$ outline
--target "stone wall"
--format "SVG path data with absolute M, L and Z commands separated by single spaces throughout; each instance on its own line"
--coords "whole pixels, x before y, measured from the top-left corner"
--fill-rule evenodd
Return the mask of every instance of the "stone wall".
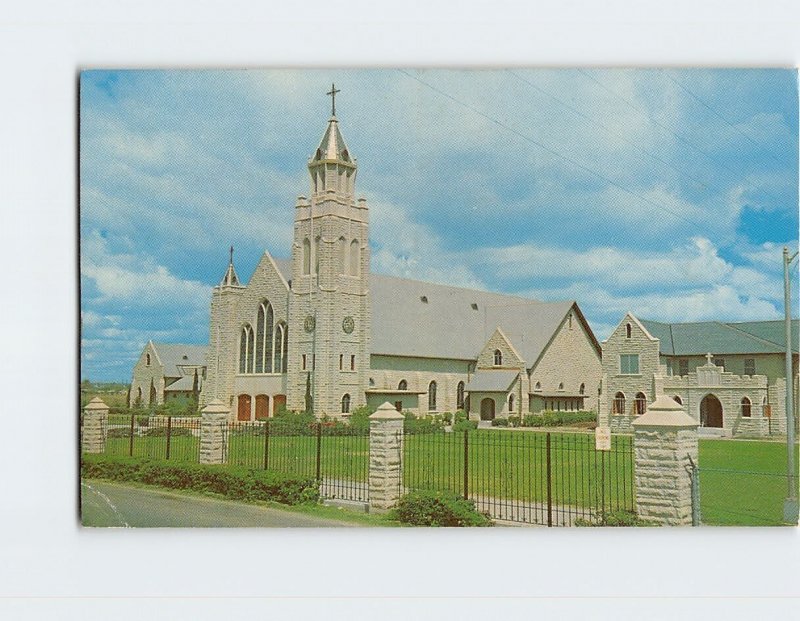
M 477 358 L 477 368 L 482 369 L 508 369 L 515 370 L 525 366 L 525 362 L 511 344 L 501 330 L 497 328 L 488 340 L 479 354 Z M 495 349 L 501 352 L 502 359 L 500 365 L 495 365 Z
M 165 383 L 164 376 L 164 368 L 159 360 L 152 342 L 148 342 L 141 354 L 133 369 L 130 393 L 129 407 L 134 407 L 138 394 L 141 389 L 141 406 L 150 406 L 150 393 L 151 383 L 155 387 L 156 397 L 156 404 L 163 404 Z M 151 362 L 147 364 L 148 354 Z

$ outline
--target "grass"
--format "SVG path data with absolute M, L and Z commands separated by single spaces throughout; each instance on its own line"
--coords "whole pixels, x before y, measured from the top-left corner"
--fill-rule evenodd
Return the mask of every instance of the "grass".
M 783 525 L 783 503 L 788 491 L 786 472 L 787 449 L 785 443 L 765 441 L 709 440 L 700 440 L 700 475 L 701 517 L 703 524 L 715 525 L 754 526 Z
M 785 473 L 786 447 L 782 442 L 702 439 L 699 443 L 701 475 L 701 511 L 703 523 L 711 525 L 780 525 L 787 488 Z M 609 510 L 634 508 L 632 442 L 630 436 L 613 436 L 613 452 L 601 454 L 594 451 L 594 438 L 590 433 L 552 432 L 551 437 L 551 487 L 553 504 L 592 507 L 604 506 Z M 470 495 L 542 503 L 547 501 L 545 442 L 546 432 L 509 430 L 473 430 L 469 434 L 468 486 Z M 463 494 L 464 468 L 463 433 L 406 435 L 404 454 L 404 487 L 412 489 L 432 489 Z M 323 477 L 364 482 L 368 479 L 369 448 L 366 436 L 324 436 L 321 441 L 320 470 Z M 269 468 L 288 473 L 314 476 L 316 470 L 316 436 L 273 436 L 269 444 Z M 264 466 L 264 435 L 230 434 L 228 462 L 232 464 L 259 468 Z M 199 453 L 198 437 L 177 436 L 171 439 L 171 459 L 197 461 Z M 166 447 L 165 437 L 134 437 L 134 456 L 163 458 Z M 129 438 L 108 438 L 107 452 L 128 455 Z

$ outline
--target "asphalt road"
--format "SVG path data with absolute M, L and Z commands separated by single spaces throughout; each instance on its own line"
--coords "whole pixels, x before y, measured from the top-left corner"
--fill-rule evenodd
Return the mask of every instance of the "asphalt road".
M 81 482 L 81 517 L 83 526 L 102 527 L 353 527 L 351 523 L 300 514 L 290 511 L 217 499 L 193 496 L 155 489 L 145 489 L 104 481 L 90 480 Z

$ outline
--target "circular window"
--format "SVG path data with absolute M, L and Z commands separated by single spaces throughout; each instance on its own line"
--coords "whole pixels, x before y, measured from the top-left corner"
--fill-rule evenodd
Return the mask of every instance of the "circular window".
M 342 328 L 345 333 L 349 334 L 353 332 L 355 324 L 354 325 L 354 320 L 350 315 L 344 318 L 342 324 Z
M 313 332 L 315 328 L 315 318 L 309 314 L 305 319 L 304 324 L 304 328 L 306 332 Z

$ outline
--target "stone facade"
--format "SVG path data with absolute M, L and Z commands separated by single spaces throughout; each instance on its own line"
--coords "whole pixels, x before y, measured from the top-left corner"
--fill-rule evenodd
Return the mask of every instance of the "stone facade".
M 370 417 L 369 507 L 371 511 L 383 512 L 393 508 L 401 496 L 403 472 L 403 415 L 397 411 L 392 404 L 385 402 Z
M 200 464 L 222 464 L 227 462 L 228 448 L 228 426 L 230 411 L 220 400 L 213 400 L 202 410 L 199 460 Z
M 187 399 L 193 395 L 194 373 L 198 375 L 198 390 L 202 393 L 202 385 L 206 376 L 206 347 L 197 345 L 166 343 L 156 343 L 148 341 L 133 369 L 128 407 L 146 407 L 164 404 L 167 400 L 180 398 Z
M 160 404 L 164 402 L 164 391 L 165 385 L 164 366 L 160 361 L 152 341 L 149 341 L 142 352 L 139 359 L 134 366 L 131 385 L 129 407 L 134 407 L 138 405 L 144 406 L 154 404 Z
M 81 450 L 85 453 L 104 453 L 106 444 L 109 407 L 99 398 L 95 396 L 87 405 L 84 409 L 83 418 L 81 429 Z
M 692 500 L 690 472 L 692 463 L 698 465 L 698 446 L 697 421 L 686 415 L 680 405 L 669 397 L 661 396 L 648 407 L 647 411 L 633 422 L 634 435 L 636 500 L 637 516 L 643 519 L 655 521 L 663 525 L 678 526 L 692 524 Z

